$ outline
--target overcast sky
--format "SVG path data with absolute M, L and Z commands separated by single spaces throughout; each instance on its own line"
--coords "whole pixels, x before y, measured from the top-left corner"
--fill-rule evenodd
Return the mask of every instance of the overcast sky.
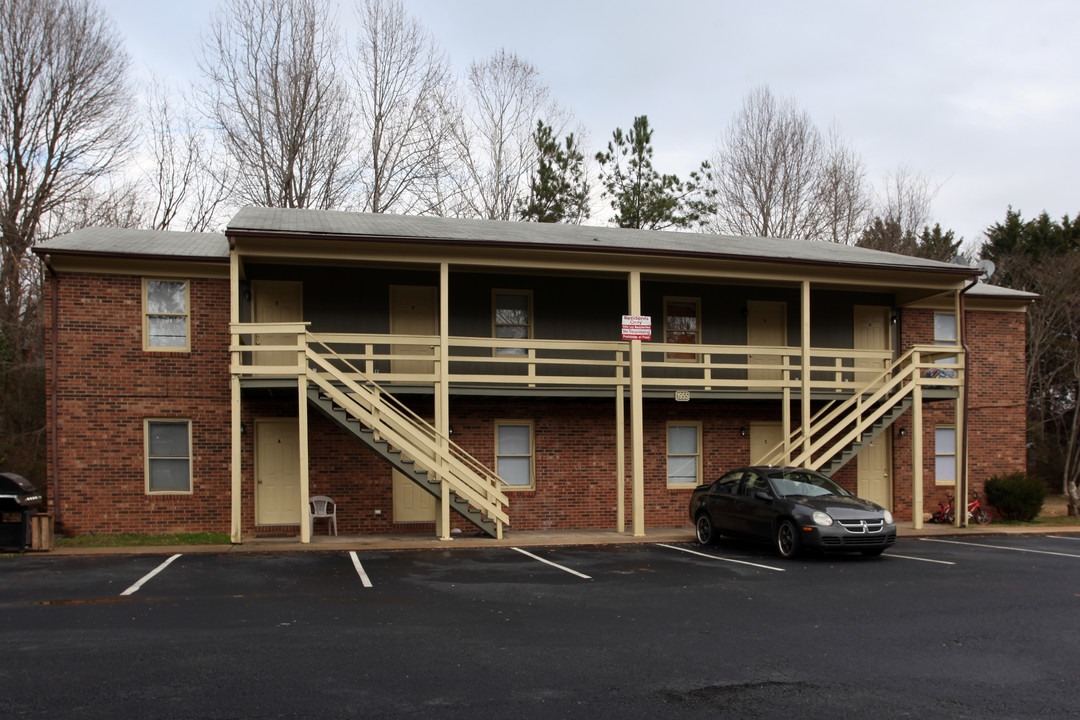
M 1002 219 L 1009 204 L 1030 218 L 1045 210 L 1054 218 L 1080 213 L 1077 175 L 1080 164 L 1080 4 L 1072 0 L 993 1 L 749 0 L 549 0 L 520 3 L 513 0 L 405 0 L 406 5 L 449 54 L 457 71 L 503 47 L 535 65 L 557 101 L 571 111 L 588 133 L 590 155 L 605 145 L 615 127 L 628 128 L 636 115 L 647 114 L 654 131 L 655 167 L 684 177 L 712 153 L 747 92 L 765 83 L 778 98 L 793 98 L 823 130 L 834 123 L 862 157 L 875 185 L 899 165 L 927 175 L 939 189 L 933 204 L 934 218 L 969 241 L 981 239 L 984 228 Z M 100 0 L 126 39 L 137 75 L 149 69 L 177 84 L 197 76 L 195 53 L 216 1 Z M 350 33 L 353 0 L 342 0 L 342 29 Z

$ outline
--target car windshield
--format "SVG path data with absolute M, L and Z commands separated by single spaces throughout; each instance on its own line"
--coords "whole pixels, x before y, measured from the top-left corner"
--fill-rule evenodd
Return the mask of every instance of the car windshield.
M 829 478 L 813 472 L 802 470 L 787 470 L 770 473 L 769 477 L 778 493 L 783 496 L 802 496 L 806 497 L 825 496 L 848 496 L 850 493 Z

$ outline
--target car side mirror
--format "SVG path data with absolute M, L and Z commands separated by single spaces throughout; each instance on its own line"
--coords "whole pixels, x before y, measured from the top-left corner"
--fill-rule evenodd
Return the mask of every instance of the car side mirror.
M 755 498 L 764 501 L 772 501 L 774 498 L 770 492 L 758 490 L 755 494 Z

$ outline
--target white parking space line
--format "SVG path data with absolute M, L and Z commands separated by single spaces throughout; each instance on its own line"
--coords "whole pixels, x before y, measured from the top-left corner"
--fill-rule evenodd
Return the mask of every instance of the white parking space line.
M 373 587 L 372 583 L 365 571 L 355 551 L 350 551 L 350 556 L 355 569 L 361 580 L 363 586 L 369 588 Z
M 955 565 L 955 562 L 930 559 L 910 556 L 900 555 L 889 551 L 884 557 L 893 558 L 905 559 L 924 562 L 947 565 Z
M 133 594 L 139 590 L 145 583 L 161 572 L 169 565 L 177 559 L 181 557 L 181 554 L 175 554 L 169 558 L 152 571 L 144 576 L 138 581 L 122 592 L 120 596 L 128 596 Z
M 972 547 L 996 549 L 1007 550 L 1035 554 L 1040 554 L 1073 558 L 1080 558 L 1078 554 L 1063 553 L 1039 550 L 992 545 L 971 542 L 955 541 L 932 538 L 921 538 L 922 541 L 972 546 Z
M 659 543 L 658 546 L 687 553 L 719 561 L 745 565 L 775 571 L 784 572 L 786 568 L 782 568 L 732 559 L 675 546 Z
M 1080 541 L 1080 536 L 1055 536 L 1051 535 L 1050 538 L 1056 539 L 1060 539 L 1076 541 Z
M 512 547 L 511 549 L 546 564 L 581 578 L 590 580 L 593 579 L 589 576 L 553 562 L 538 556 L 516 547 Z

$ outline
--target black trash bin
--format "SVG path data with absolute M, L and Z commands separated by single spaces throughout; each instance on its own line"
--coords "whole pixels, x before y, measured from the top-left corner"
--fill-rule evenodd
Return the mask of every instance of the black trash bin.
M 12 551 L 23 552 L 31 545 L 31 515 L 37 512 L 44 498 L 28 480 L 14 473 L 0 473 L 0 551 Z

